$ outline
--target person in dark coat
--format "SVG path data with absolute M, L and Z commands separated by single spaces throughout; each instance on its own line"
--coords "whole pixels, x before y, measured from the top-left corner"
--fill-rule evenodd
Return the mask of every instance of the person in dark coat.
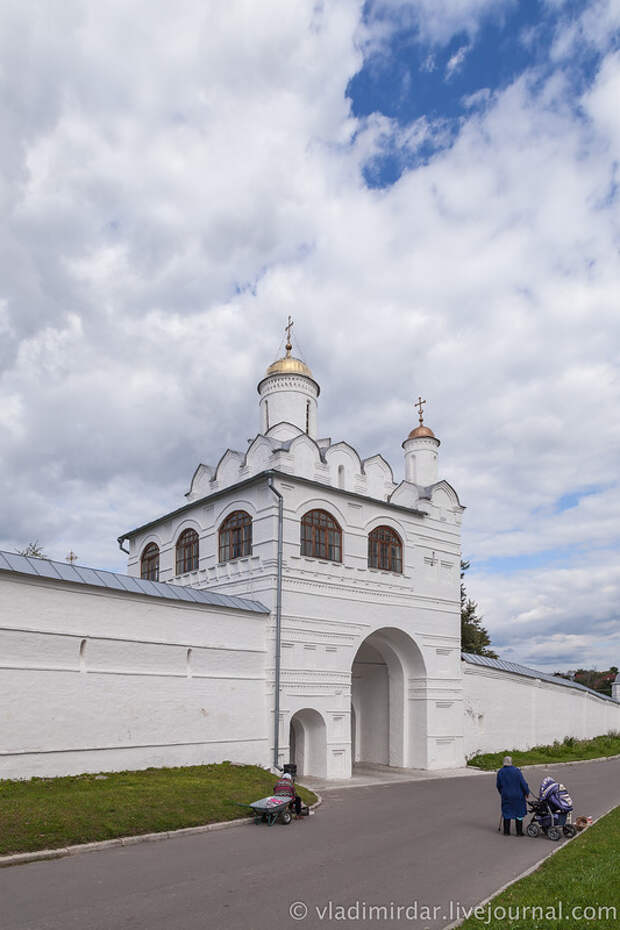
M 501 796 L 501 805 L 504 831 L 504 835 L 510 835 L 510 820 L 515 818 L 516 836 L 523 836 L 523 819 L 526 813 L 526 798 L 530 793 L 529 787 L 520 769 L 512 764 L 511 756 L 506 756 L 503 761 L 503 767 L 497 772 L 496 787 Z

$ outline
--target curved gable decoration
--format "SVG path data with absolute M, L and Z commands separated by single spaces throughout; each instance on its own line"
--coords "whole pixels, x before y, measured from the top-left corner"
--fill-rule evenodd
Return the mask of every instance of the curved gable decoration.
M 370 477 L 372 473 L 382 475 L 385 481 L 394 484 L 394 477 L 392 468 L 385 458 L 380 453 L 363 460 L 362 464 L 364 472 Z
M 466 508 L 461 504 L 456 491 L 447 481 L 443 480 L 432 486 L 431 497 L 432 502 L 438 506 L 446 506 L 455 508 L 462 511 Z
M 291 441 L 289 448 L 289 453 L 293 457 L 295 474 L 304 477 L 314 480 L 315 476 L 315 469 L 321 465 L 321 453 L 317 443 L 305 434 L 301 434 Z
M 273 453 L 280 448 L 280 443 L 274 440 L 259 434 L 252 442 L 246 453 L 244 463 L 252 473 L 262 471 L 270 466 Z
M 327 449 L 324 454 L 325 460 L 329 468 L 330 481 L 333 486 L 341 489 L 351 490 L 354 485 L 354 479 L 363 476 L 362 460 L 354 447 L 345 442 L 338 442 Z
M 406 481 L 402 481 L 388 498 L 390 502 L 407 508 L 418 509 L 420 500 L 418 490 L 416 486 Z
M 239 452 L 234 450 L 228 449 L 221 458 L 216 467 L 215 476 L 215 480 L 222 486 L 234 483 L 239 479 L 239 473 L 244 461 L 244 456 Z
M 189 489 L 185 496 L 190 499 L 195 499 L 208 493 L 209 487 L 209 483 L 214 479 L 215 471 L 213 467 L 200 463 L 196 469 L 191 480 Z
M 299 427 L 287 421 L 281 421 L 268 429 L 265 435 L 268 438 L 273 439 L 279 442 L 287 442 L 299 436 L 306 435 Z
M 345 457 L 348 458 L 352 465 L 359 470 L 360 473 L 363 473 L 363 466 L 362 461 L 356 449 L 345 441 L 341 441 L 328 447 L 325 452 L 325 458 L 328 464 L 331 458 Z

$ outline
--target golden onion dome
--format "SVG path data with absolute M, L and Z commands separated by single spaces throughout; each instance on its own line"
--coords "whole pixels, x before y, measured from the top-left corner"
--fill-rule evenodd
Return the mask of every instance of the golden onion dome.
M 303 375 L 310 378 L 314 378 L 310 369 L 302 360 L 290 355 L 290 351 L 287 346 L 287 354 L 282 358 L 277 360 L 268 367 L 265 377 L 269 377 L 278 374 L 292 374 Z
M 279 375 L 295 375 L 305 377 L 313 381 L 317 391 L 317 397 L 320 392 L 320 388 L 318 384 L 314 379 L 311 369 L 299 358 L 292 356 L 292 352 L 291 331 L 294 323 L 289 315 L 287 326 L 284 328 L 287 335 L 287 339 L 285 347 L 286 352 L 285 356 L 273 362 L 268 368 L 264 377 L 258 384 L 258 391 L 261 392 L 261 387 L 268 378 Z

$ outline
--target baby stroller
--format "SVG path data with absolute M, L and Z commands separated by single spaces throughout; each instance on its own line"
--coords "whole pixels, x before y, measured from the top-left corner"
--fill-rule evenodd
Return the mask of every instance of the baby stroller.
M 565 786 L 554 780 L 551 776 L 546 776 L 541 783 L 538 798 L 528 803 L 529 809 L 533 816 L 526 828 L 527 836 L 535 837 L 543 833 L 550 839 L 556 841 L 560 839 L 563 834 L 568 837 L 574 837 L 577 832 L 576 828 L 572 823 L 572 817 L 573 805 L 572 800 Z

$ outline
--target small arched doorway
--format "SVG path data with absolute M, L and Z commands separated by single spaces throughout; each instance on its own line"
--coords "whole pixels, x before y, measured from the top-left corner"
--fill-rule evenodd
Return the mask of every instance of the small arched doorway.
M 291 718 L 289 736 L 290 761 L 296 764 L 298 775 L 325 777 L 326 773 L 326 727 L 324 719 L 319 712 L 311 708 L 305 708 L 296 712 Z
M 383 628 L 368 636 L 359 647 L 352 662 L 352 764 L 362 764 L 425 768 L 427 764 L 426 673 L 420 649 L 408 634 L 395 628 Z

